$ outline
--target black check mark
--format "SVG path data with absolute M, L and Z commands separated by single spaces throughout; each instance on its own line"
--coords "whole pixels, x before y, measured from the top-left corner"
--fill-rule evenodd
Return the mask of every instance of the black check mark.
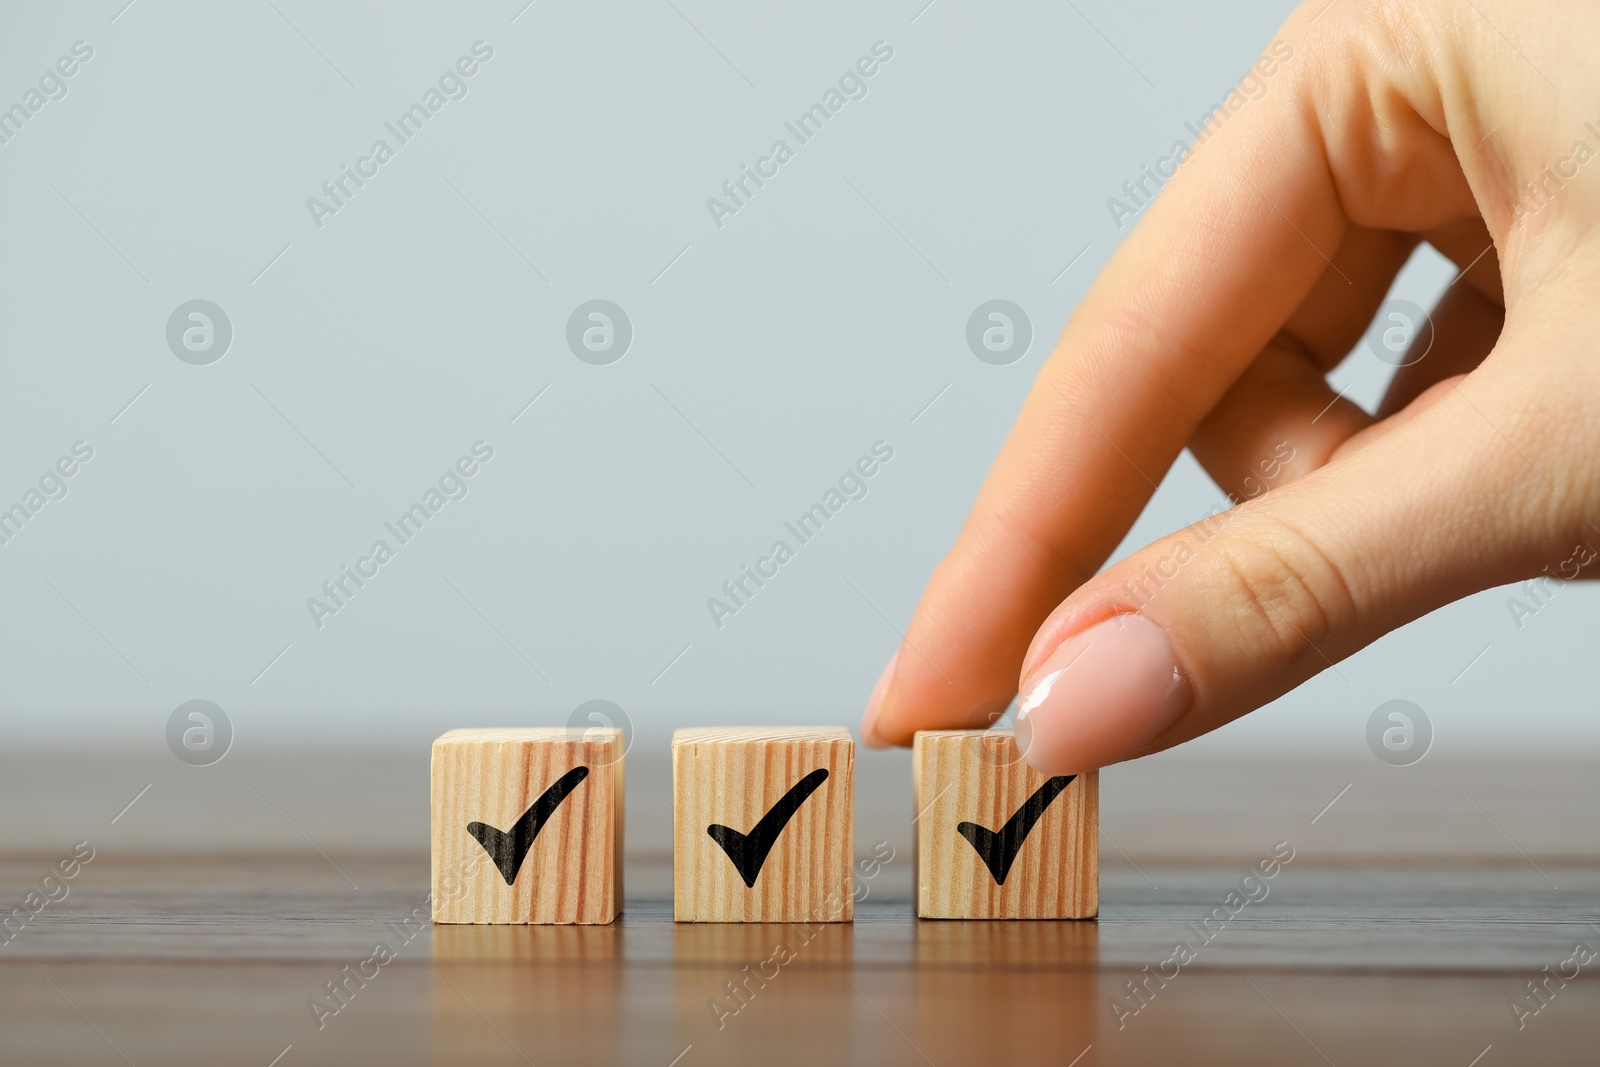
M 1031 796 L 1024 803 L 997 832 L 971 822 L 961 822 L 956 831 L 971 844 L 990 871 L 997 885 L 1003 885 L 1010 869 L 1021 847 L 1034 825 L 1053 801 L 1074 779 L 1076 775 L 1052 777 Z
M 785 793 L 747 835 L 724 825 L 712 824 L 707 829 L 708 835 L 725 851 L 748 888 L 752 888 L 776 839 L 801 805 L 828 777 L 827 769 L 818 769 L 809 773 Z
M 513 883 L 527 853 L 546 822 L 570 793 L 588 776 L 589 768 L 580 766 L 569 771 L 552 784 L 515 823 L 509 831 L 502 831 L 485 823 L 474 821 L 467 824 L 467 830 L 482 846 L 496 865 L 508 886 Z

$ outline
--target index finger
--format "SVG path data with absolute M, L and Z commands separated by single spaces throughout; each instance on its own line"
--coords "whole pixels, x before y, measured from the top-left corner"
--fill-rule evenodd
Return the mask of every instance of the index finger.
M 1415 180 L 1403 198 L 1372 198 L 1381 161 L 1373 146 L 1348 143 L 1390 119 L 1371 114 L 1390 95 L 1373 92 L 1373 82 L 1392 76 L 1371 56 L 1368 70 L 1339 32 L 1359 37 L 1361 13 L 1322 15 L 1323 25 L 1305 31 L 1318 14 L 1301 9 L 1251 72 L 1267 91 L 1253 99 L 1235 89 L 1192 147 L 1175 146 L 1176 173 L 1096 280 L 1045 362 L 953 548 L 935 570 L 863 725 L 864 742 L 907 744 L 916 730 L 988 725 L 1014 696 L 1023 657 L 1037 627 L 1060 601 L 1097 570 L 1120 542 L 1195 429 L 1331 267 L 1348 222 L 1425 229 L 1474 209 L 1464 181 Z M 1400 128 L 1449 147 L 1449 142 L 1408 111 Z M 1365 216 L 1352 221 L 1341 199 L 1351 197 Z M 1329 160 L 1343 157 L 1355 162 L 1337 174 Z M 1330 146 L 1323 125 L 1337 131 Z

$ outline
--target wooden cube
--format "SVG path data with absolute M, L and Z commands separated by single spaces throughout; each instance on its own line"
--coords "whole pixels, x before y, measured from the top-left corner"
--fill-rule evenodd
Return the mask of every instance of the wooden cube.
M 924 918 L 981 919 L 1084 919 L 1098 916 L 1098 772 L 1050 778 L 1023 763 L 1009 730 L 952 730 L 917 732 L 913 745 L 913 788 L 916 817 L 917 914 Z
M 844 727 L 729 727 L 675 731 L 672 744 L 674 803 L 674 914 L 679 922 L 849 922 L 853 917 L 852 865 L 854 740 Z
M 436 923 L 521 924 L 600 924 L 612 922 L 621 909 L 623 828 L 623 734 L 617 729 L 505 728 L 452 730 L 435 741 L 432 750 L 431 792 L 432 912 Z

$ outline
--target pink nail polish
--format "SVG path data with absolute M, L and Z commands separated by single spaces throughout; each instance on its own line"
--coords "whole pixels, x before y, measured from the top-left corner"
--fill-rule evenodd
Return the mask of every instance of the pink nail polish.
M 863 716 L 861 731 L 861 741 L 864 747 L 875 749 L 888 749 L 890 745 L 878 737 L 875 729 L 880 705 L 891 681 L 898 656 L 898 650 L 892 656 L 882 671 L 869 697 Z
M 1190 706 L 1192 693 L 1179 668 L 1170 640 L 1159 626 L 1139 614 L 1121 614 L 1110 618 L 1064 641 L 1036 670 L 1024 688 L 1015 726 L 1015 740 L 1026 762 L 1040 772 L 1053 775 L 1084 772 L 1116 761 L 1160 733 Z

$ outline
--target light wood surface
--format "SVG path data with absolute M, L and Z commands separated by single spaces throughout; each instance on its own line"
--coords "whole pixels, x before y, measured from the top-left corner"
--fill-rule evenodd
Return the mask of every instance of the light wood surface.
M 1020 759 L 1010 730 L 952 730 L 918 732 L 913 746 L 913 800 L 916 816 L 917 913 L 920 917 L 942 919 L 1087 919 L 1098 915 L 1098 772 L 1080 775 L 1065 783 L 1035 771 Z M 985 862 L 978 845 L 999 851 L 1001 859 Z M 991 864 L 1002 864 L 998 874 Z
M 672 743 L 674 806 L 674 909 L 678 922 L 838 922 L 852 919 L 856 892 L 852 864 L 854 824 L 854 741 L 844 727 L 694 728 L 675 732 Z M 714 829 L 739 841 L 769 825 L 769 814 L 777 805 L 793 805 L 786 822 L 771 828 L 770 851 L 748 861 L 760 870 L 742 872 L 726 846 L 707 831 Z
M 451 730 L 432 745 L 431 790 L 431 910 L 435 923 L 610 923 L 621 909 L 624 830 L 623 734 L 617 729 L 508 728 Z M 530 842 L 512 839 L 518 829 L 535 834 Z
M 1600 752 L 1471 754 L 1442 744 L 1419 765 L 1396 769 L 1374 759 L 1356 728 L 1349 745 L 1218 758 L 1195 745 L 1101 773 L 1101 908 L 1098 922 L 946 922 L 915 919 L 910 752 L 856 752 L 857 875 L 882 840 L 895 851 L 866 884 L 853 924 L 815 924 L 809 943 L 792 924 L 689 924 L 673 922 L 669 739 L 639 736 L 627 754 L 629 814 L 626 908 L 610 926 L 426 926 L 320 1029 L 307 1003 L 425 902 L 429 891 L 429 736 L 405 750 L 306 748 L 272 753 L 245 745 L 211 768 L 177 762 L 160 739 L 122 751 L 0 749 L 0 910 L 9 911 L 84 838 L 96 849 L 60 902 L 47 905 L 0 953 L 0 1062 L 53 1067 L 269 1067 L 349 1064 L 523 1066 L 527 1064 L 796 1065 L 1099 1067 L 1123 1064 L 1497 1067 L 1594 1064 L 1600 1041 L 1600 973 L 1587 966 L 1520 1030 L 1507 1002 L 1582 939 L 1599 948 Z M 1243 909 L 1121 1029 L 1108 1005 L 1157 963 L 1283 838 L 1297 850 L 1264 899 Z M 787 939 L 796 956 L 720 1025 L 708 1004 Z

